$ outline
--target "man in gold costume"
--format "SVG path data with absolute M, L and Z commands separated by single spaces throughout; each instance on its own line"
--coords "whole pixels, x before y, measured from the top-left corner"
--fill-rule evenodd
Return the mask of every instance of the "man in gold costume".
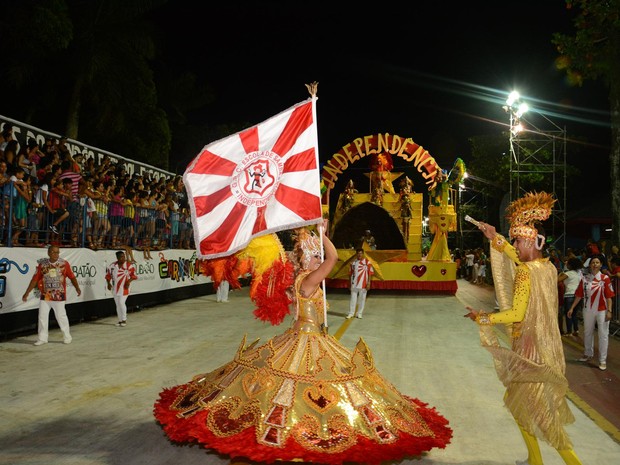
M 528 458 L 524 461 L 516 461 L 517 465 L 544 465 L 537 438 L 542 439 L 556 449 L 567 465 L 582 465 L 563 426 L 574 422 L 574 417 L 568 406 L 565 396 L 568 389 L 568 383 L 565 374 L 565 360 L 561 338 L 557 322 L 558 297 L 556 267 L 543 254 L 542 250 L 545 243 L 545 234 L 541 222 L 548 219 L 555 201 L 549 193 L 529 193 L 509 205 L 506 216 L 510 223 L 510 236 L 514 241 L 512 245 L 489 224 L 481 222 L 474 222 L 491 243 L 491 262 L 497 297 L 501 311 L 489 314 L 467 307 L 469 313 L 465 315 L 479 324 L 481 344 L 492 354 L 498 376 L 506 388 L 504 401 L 517 423 L 527 446 Z M 511 348 L 501 347 L 492 324 L 510 325 Z

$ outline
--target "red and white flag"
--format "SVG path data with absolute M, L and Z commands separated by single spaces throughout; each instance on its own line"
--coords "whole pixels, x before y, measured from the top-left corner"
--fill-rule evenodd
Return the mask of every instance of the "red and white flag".
M 255 126 L 207 145 L 189 165 L 183 176 L 188 193 L 197 252 L 200 257 L 206 259 L 226 256 L 245 248 L 254 237 L 287 229 L 320 223 L 322 218 L 315 103 L 317 98 L 311 98 L 292 107 Z

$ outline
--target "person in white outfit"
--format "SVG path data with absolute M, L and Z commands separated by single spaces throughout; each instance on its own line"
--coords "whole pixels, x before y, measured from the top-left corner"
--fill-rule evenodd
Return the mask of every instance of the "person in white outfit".
M 133 281 L 138 279 L 134 265 L 126 260 L 125 252 L 117 250 L 116 255 L 117 261 L 113 262 L 107 269 L 105 278 L 107 283 L 108 290 L 113 290 L 118 322 L 115 326 L 120 327 L 125 327 L 127 323 L 127 307 L 126 302 L 129 295 L 130 285 Z
M 69 321 L 65 310 L 66 296 L 66 278 L 70 280 L 76 290 L 78 298 L 81 294 L 81 289 L 69 262 L 59 257 L 60 253 L 59 246 L 51 245 L 48 249 L 48 258 L 39 260 L 35 273 L 28 286 L 22 298 L 23 302 L 26 302 L 31 291 L 37 286 L 40 293 L 38 324 L 38 339 L 33 345 L 38 346 L 48 343 L 49 312 L 53 309 L 57 321 L 64 338 L 63 342 L 69 345 L 72 341 L 69 326 Z
M 217 288 L 216 292 L 217 302 L 224 302 L 222 303 L 228 302 L 229 290 L 229 286 L 230 288 L 229 282 L 226 280 L 222 280 Z
M 595 323 L 598 329 L 599 370 L 606 370 L 606 361 L 608 349 L 609 326 L 612 315 L 612 299 L 615 295 L 609 276 L 601 273 L 602 259 L 598 256 L 592 256 L 589 265 L 590 273 L 583 275 L 575 292 L 575 299 L 566 315 L 570 318 L 576 307 L 583 298 L 584 302 L 583 312 L 584 330 L 584 356 L 578 360 L 587 363 L 594 357 L 594 331 Z
M 364 310 L 367 292 L 371 285 L 371 278 L 374 273 L 374 269 L 371 263 L 365 256 L 363 248 L 356 249 L 356 259 L 350 265 L 349 271 L 350 279 L 350 292 L 351 292 L 349 313 L 345 318 L 350 319 L 355 315 L 361 320 Z M 356 306 L 357 308 L 357 316 L 356 313 Z
M 575 299 L 575 293 L 582 277 L 583 264 L 580 259 L 576 257 L 572 257 L 566 261 L 567 270 L 558 274 L 558 282 L 564 282 L 564 291 L 562 309 L 564 314 L 567 333 L 575 336 L 579 336 L 579 330 L 578 315 L 579 307 L 577 305 L 569 318 L 568 313 Z

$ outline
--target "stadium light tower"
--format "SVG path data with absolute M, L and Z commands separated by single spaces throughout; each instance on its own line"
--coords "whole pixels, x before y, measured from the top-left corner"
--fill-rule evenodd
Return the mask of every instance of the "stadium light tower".
M 521 101 L 521 97 L 519 92 L 514 90 L 510 92 L 503 108 L 510 115 L 510 129 L 509 133 L 510 145 L 510 167 L 511 173 L 514 169 L 513 165 L 518 165 L 518 136 L 524 129 L 524 127 L 521 120 L 523 116 L 530 109 L 527 103 Z M 519 196 L 519 186 L 517 186 L 516 193 L 513 188 L 513 180 L 511 175 L 510 182 L 510 199 L 513 200 Z
M 551 229 L 553 237 L 553 245 L 563 251 L 566 245 L 566 222 L 567 172 L 566 159 L 567 145 L 566 130 L 560 127 L 548 118 L 545 114 L 544 108 L 531 108 L 522 100 L 518 91 L 510 92 L 503 108 L 510 115 L 510 130 L 509 134 L 510 146 L 510 200 L 514 201 L 525 193 L 525 189 L 536 188 L 535 184 L 542 185 L 556 196 L 557 202 L 554 207 L 551 219 Z M 533 181 L 525 175 L 529 174 L 535 174 L 539 181 Z

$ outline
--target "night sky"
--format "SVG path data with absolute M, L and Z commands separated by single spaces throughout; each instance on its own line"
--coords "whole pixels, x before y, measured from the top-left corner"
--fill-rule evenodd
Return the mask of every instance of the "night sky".
M 606 89 L 601 82 L 587 82 L 581 89 L 568 86 L 563 72 L 554 67 L 556 52 L 551 42 L 553 32 L 570 32 L 570 17 L 563 0 L 544 0 L 513 2 L 471 1 L 448 6 L 445 2 L 411 2 L 405 6 L 389 1 L 376 2 L 368 9 L 357 3 L 329 2 L 328 6 L 301 2 L 209 2 L 196 7 L 194 1 L 174 0 L 158 13 L 169 55 L 178 69 L 190 69 L 212 85 L 217 99 L 206 111 L 193 114 L 193 120 L 215 124 L 232 121 L 256 124 L 309 97 L 304 84 L 319 81 L 317 109 L 320 160 L 325 161 L 351 140 L 370 134 L 389 133 L 411 138 L 430 152 L 441 166 L 449 169 L 457 156 L 468 160 L 470 136 L 505 132 L 510 118 L 502 108 L 508 93 L 516 88 L 535 111 L 530 117 L 542 125 L 541 114 L 566 131 L 569 138 L 588 138 L 587 159 L 572 159 L 569 146 L 568 162 L 586 169 L 606 167 L 609 150 L 609 125 Z

